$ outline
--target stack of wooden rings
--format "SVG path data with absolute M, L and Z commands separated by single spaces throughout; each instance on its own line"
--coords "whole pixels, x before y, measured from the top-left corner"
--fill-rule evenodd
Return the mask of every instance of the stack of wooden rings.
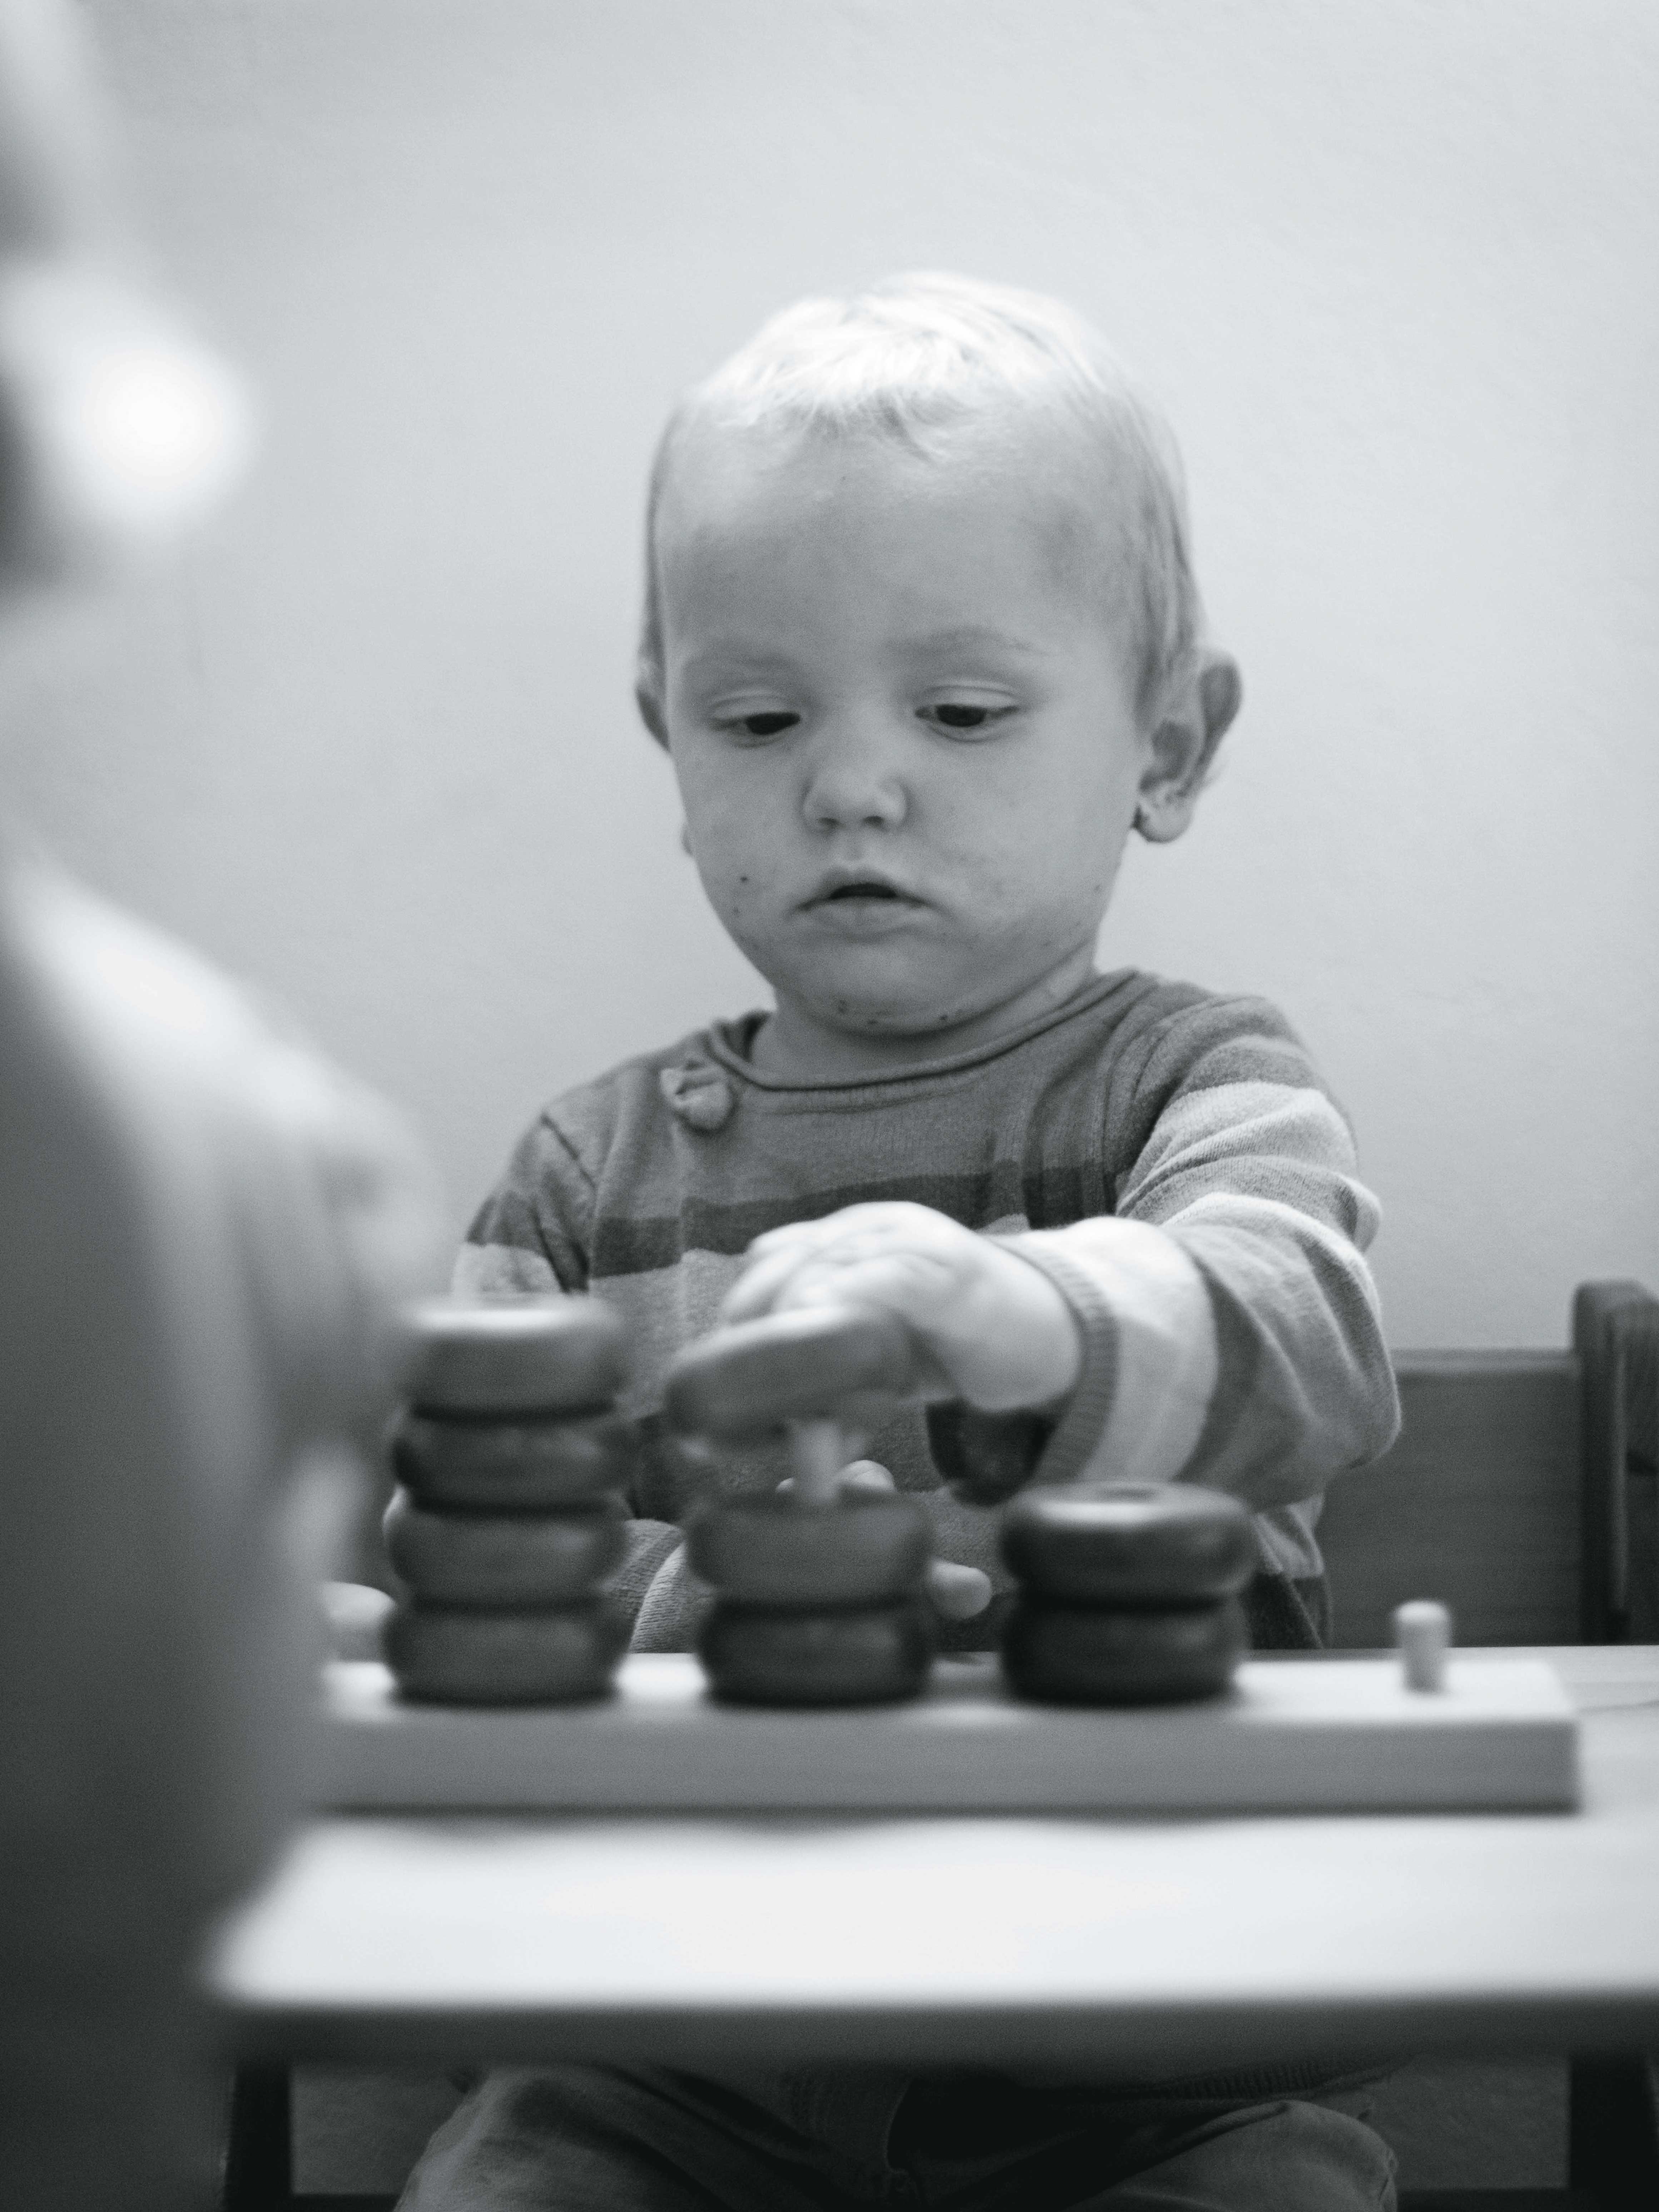
M 1092 1705 L 1152 1705 L 1198 1699 L 1223 1692 L 1249 1644 L 1239 1595 L 1255 1571 L 1255 1548 L 1250 1516 L 1235 1499 L 1189 1485 L 1104 1484 L 1028 1490 L 1014 1500 L 1005 1515 L 1002 1554 L 1022 1586 L 1002 1632 L 1004 1674 L 1018 1694 L 1042 1702 Z
M 788 1427 L 793 1473 L 790 1490 L 703 1506 L 687 1533 L 690 1565 L 718 1594 L 699 1637 L 698 1651 L 714 1695 L 731 1703 L 803 1707 L 877 1704 L 915 1697 L 925 1687 L 935 1646 L 932 1613 L 921 1592 L 931 1547 L 927 1515 L 902 1494 L 859 1492 L 839 1481 L 847 1450 L 834 1409 L 858 1394 L 891 1389 L 909 1359 L 906 1346 L 878 1319 L 863 1332 L 842 1312 L 791 1312 L 720 1331 L 682 1355 L 669 1379 L 665 1407 L 673 1428 L 716 1443 L 747 1441 Z
M 690 1564 L 719 1594 L 699 1635 L 698 1652 L 715 1696 L 732 1703 L 811 1706 L 889 1702 L 915 1696 L 925 1685 L 934 1645 L 931 1617 L 921 1590 L 929 1556 L 928 1522 L 913 1502 L 898 1494 L 845 1495 L 822 1504 L 800 1496 L 799 1473 L 794 1494 L 758 1496 L 702 1509 L 688 1532 Z
M 391 1562 L 410 1592 L 386 1624 L 385 1655 L 405 1698 L 488 1705 L 574 1702 L 605 1694 L 629 1638 L 627 1614 L 601 1589 L 626 1550 L 626 1486 L 635 1452 L 633 1427 L 613 1409 L 626 1364 L 623 1328 L 604 1305 L 586 1297 L 522 1297 L 476 1302 L 430 1300 L 412 1316 L 417 1346 L 407 1409 L 392 1434 L 392 1462 L 400 1484 L 384 1523 Z

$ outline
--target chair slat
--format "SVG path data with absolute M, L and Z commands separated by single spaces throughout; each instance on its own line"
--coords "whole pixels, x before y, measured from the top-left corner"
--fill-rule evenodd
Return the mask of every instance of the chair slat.
M 1405 1352 L 1395 1358 L 1404 1419 L 1400 1440 L 1376 1466 L 1340 1480 L 1328 1492 L 1318 1532 L 1331 1578 L 1338 1648 L 1359 1649 L 1391 1644 L 1393 1608 L 1412 1597 L 1436 1597 L 1452 1607 L 1459 1642 L 1467 1644 L 1561 1644 L 1582 1641 L 1580 1576 L 1583 1443 L 1579 1359 L 1567 1352 Z

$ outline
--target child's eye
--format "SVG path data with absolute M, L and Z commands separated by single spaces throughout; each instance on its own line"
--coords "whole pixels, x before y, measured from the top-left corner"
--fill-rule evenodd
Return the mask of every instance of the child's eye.
M 799 722 L 800 715 L 791 710 L 759 710 L 744 715 L 720 719 L 715 726 L 740 740 L 763 741 L 780 735 Z
M 917 710 L 920 718 L 945 730 L 963 734 L 986 732 L 1013 711 L 1012 707 L 963 701 L 937 702 Z

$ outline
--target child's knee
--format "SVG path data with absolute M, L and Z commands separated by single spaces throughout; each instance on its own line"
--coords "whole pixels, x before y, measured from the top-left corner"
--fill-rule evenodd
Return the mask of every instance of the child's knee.
M 1216 2124 L 1168 2160 L 1121 2185 L 1102 2201 L 1115 2212 L 1395 2212 L 1395 2160 L 1382 2138 L 1357 2118 L 1316 2104 L 1288 2102 L 1249 2108 Z
M 629 2169 L 636 2151 L 607 2114 L 604 2076 L 599 2069 L 502 2068 L 489 2070 L 431 2138 L 399 2201 L 398 2212 L 633 2212 L 655 2202 L 632 2190 Z
M 707 2212 L 711 2203 L 746 2212 L 806 2212 L 822 2196 L 802 2174 L 807 2146 L 738 2094 L 649 2069 L 565 2064 L 492 2069 L 433 2137 L 399 2203 L 399 2212 Z

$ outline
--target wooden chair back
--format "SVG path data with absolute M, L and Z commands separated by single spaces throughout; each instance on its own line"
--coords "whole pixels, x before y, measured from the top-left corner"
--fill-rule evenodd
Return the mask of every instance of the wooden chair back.
M 1400 1353 L 1395 1361 L 1404 1417 L 1401 1438 L 1381 1462 L 1332 1486 L 1318 1529 L 1332 1583 L 1337 1649 L 1366 1649 L 1391 1644 L 1393 1607 L 1413 1597 L 1436 1597 L 1451 1607 L 1458 1642 L 1469 1646 L 1659 1639 L 1654 1462 L 1659 1304 L 1634 1283 L 1584 1285 L 1574 1297 L 1572 1351 Z

